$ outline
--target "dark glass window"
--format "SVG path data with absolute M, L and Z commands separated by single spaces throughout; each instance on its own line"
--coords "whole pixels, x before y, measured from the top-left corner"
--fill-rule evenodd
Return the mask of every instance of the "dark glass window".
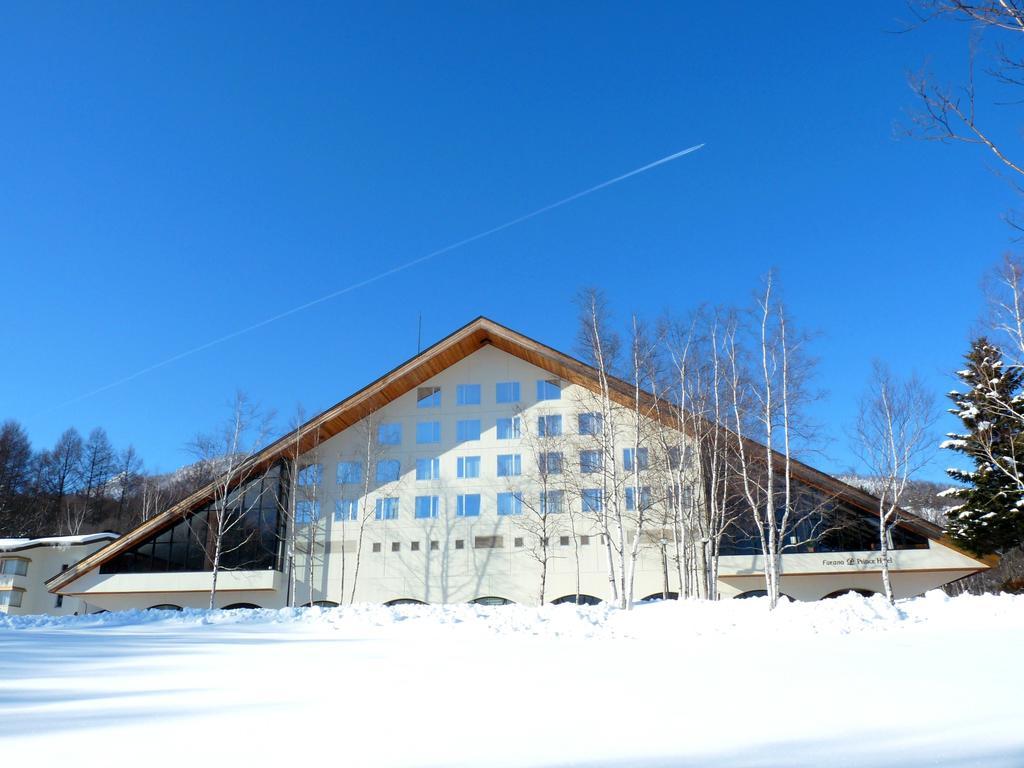
M 280 505 L 286 504 L 286 486 L 282 479 L 281 467 L 277 466 L 263 476 L 246 483 L 243 489 L 231 492 L 221 519 L 226 529 L 222 538 L 221 568 L 225 570 L 253 570 L 280 569 L 284 531 L 284 517 L 278 514 Z M 211 570 L 216 537 L 209 523 L 213 504 L 208 504 L 102 565 L 100 573 L 198 572 Z

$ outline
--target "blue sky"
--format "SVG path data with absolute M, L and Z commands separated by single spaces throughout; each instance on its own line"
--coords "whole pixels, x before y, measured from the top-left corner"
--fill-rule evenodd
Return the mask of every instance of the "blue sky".
M 134 443 L 151 469 L 169 470 L 190 459 L 183 446 L 197 432 L 218 424 L 236 387 L 287 418 L 299 402 L 311 413 L 332 404 L 416 352 L 417 315 L 422 312 L 424 341 L 433 342 L 481 313 L 568 352 L 574 346 L 576 289 L 585 284 L 604 286 L 619 317 L 747 301 L 765 270 L 774 266 L 799 326 L 816 333 L 822 452 L 812 462 L 835 472 L 853 464 L 846 435 L 875 356 L 903 375 L 916 370 L 941 394 L 948 389 L 980 309 L 979 279 L 1012 243 L 1001 216 L 1016 201 L 981 150 L 894 139 L 893 125 L 914 102 L 905 75 L 927 64 L 953 79 L 966 61 L 967 27 L 947 24 L 892 35 L 908 12 L 901 3 L 789 13 L 762 4 L 733 9 L 711 5 L 574 3 L 358 4 L 8 5 L 0 14 L 3 118 L 0 122 L 0 356 L 0 417 L 21 420 L 38 448 L 51 444 L 64 428 L 104 426 L 117 446 Z M 488 238 L 90 397 L 66 403 L 133 372 L 701 141 L 704 150 Z M 927 475 L 939 480 L 948 458 L 939 454 Z M 1007 131 L 1006 116 L 994 111 L 993 125 Z

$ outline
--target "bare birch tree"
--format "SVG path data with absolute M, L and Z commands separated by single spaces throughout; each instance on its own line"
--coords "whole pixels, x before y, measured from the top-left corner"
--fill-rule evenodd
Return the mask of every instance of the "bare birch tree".
M 799 408 L 807 399 L 804 384 L 812 362 L 802 355 L 803 340 L 788 329 L 786 309 L 775 297 L 773 275 L 769 273 L 757 302 L 754 336 L 756 350 L 752 372 L 744 371 L 737 327 L 729 328 L 726 341 L 729 370 L 730 407 L 733 413 L 732 426 L 736 435 L 737 469 L 747 517 L 754 523 L 763 559 L 763 567 L 770 608 L 774 609 L 778 602 L 783 551 L 806 543 L 806 537 L 798 538 L 797 531 L 805 521 L 815 519 L 817 510 L 798 511 L 794 506 L 793 468 L 794 441 L 798 435 Z M 814 538 L 823 534 L 819 524 L 809 535 Z
M 936 418 L 934 398 L 915 376 L 901 382 L 882 364 L 876 361 L 868 389 L 861 399 L 856 429 L 857 450 L 868 473 L 877 479 L 878 515 L 880 553 L 884 591 L 890 603 L 894 602 L 889 563 L 890 536 L 893 529 L 901 520 L 901 506 L 907 486 L 913 474 L 924 466 L 932 455 L 934 445 L 932 430 Z
M 211 566 L 209 609 L 215 608 L 218 579 L 224 557 L 248 543 L 248 535 L 237 541 L 231 541 L 232 533 L 242 533 L 246 517 L 261 500 L 247 501 L 245 486 L 267 472 L 252 459 L 270 435 L 272 415 L 264 412 L 243 393 L 238 391 L 230 406 L 230 414 L 218 431 L 196 437 L 189 446 L 202 462 L 219 462 L 221 471 L 214 481 L 207 528 L 200 540 Z

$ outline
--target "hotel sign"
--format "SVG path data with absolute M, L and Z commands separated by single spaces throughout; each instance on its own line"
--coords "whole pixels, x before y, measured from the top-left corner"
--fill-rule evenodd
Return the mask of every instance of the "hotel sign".
M 822 558 L 822 566 L 839 567 L 861 567 L 882 566 L 883 562 L 882 556 L 859 557 L 852 557 L 836 559 Z M 894 563 L 893 558 L 887 555 L 884 559 L 890 566 Z

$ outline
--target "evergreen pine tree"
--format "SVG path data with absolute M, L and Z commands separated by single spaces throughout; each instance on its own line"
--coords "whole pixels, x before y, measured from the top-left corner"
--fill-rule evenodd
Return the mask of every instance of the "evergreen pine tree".
M 983 337 L 973 341 L 966 358 L 967 367 L 957 373 L 967 388 L 966 392 L 951 391 L 949 396 L 956 406 L 948 411 L 962 420 L 965 434 L 950 433 L 942 446 L 968 456 L 974 465 L 970 470 L 948 469 L 948 475 L 966 486 L 951 489 L 943 494 L 962 500 L 962 505 L 948 513 L 947 533 L 955 541 L 980 555 L 1000 551 L 1024 544 L 1024 395 L 1022 389 L 1024 370 L 1017 366 L 1005 365 L 1001 350 Z

